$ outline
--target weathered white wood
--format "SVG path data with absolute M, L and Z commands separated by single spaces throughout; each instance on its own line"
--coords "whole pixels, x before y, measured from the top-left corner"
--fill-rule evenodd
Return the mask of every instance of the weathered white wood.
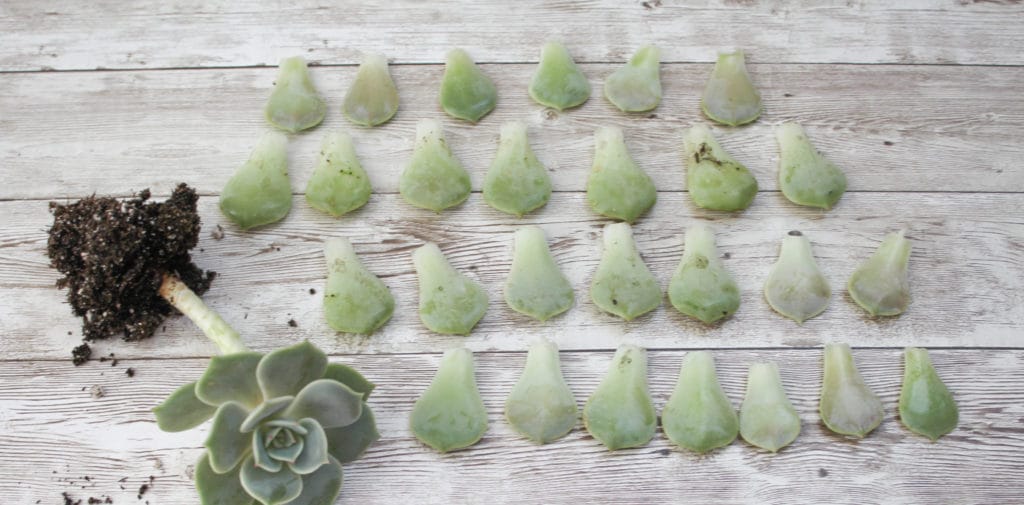
M 221 273 L 205 299 L 257 349 L 267 350 L 304 337 L 334 352 L 430 352 L 462 341 L 473 350 L 523 350 L 536 335 L 550 335 L 565 349 L 612 349 L 623 341 L 636 340 L 651 348 L 811 346 L 836 338 L 862 346 L 1019 346 L 1024 329 L 1024 221 L 1024 194 L 967 194 L 849 193 L 831 213 L 793 206 L 778 193 L 761 193 L 748 211 L 735 217 L 698 211 L 682 193 L 661 193 L 652 213 L 639 221 L 634 232 L 644 259 L 665 287 L 682 253 L 681 235 L 695 219 L 712 219 L 726 264 L 741 288 L 742 304 L 735 316 L 719 326 L 707 327 L 678 313 L 668 304 L 629 324 L 599 311 L 589 298 L 589 284 L 599 258 L 603 220 L 591 214 L 581 193 L 557 193 L 542 211 L 520 220 L 491 210 L 476 193 L 460 208 L 439 215 L 410 207 L 397 195 L 375 195 L 364 209 L 339 221 L 317 213 L 297 196 L 290 216 L 279 224 L 243 234 L 220 214 L 214 197 L 200 198 L 200 214 L 206 226 L 194 258 L 199 265 Z M 66 359 L 80 326 L 62 303 L 65 294 L 52 287 L 57 276 L 45 257 L 45 231 L 51 220 L 44 201 L 0 203 L 0 212 L 9 217 L 0 234 L 0 341 L 0 356 L 21 359 Z M 321 241 L 328 236 L 350 237 L 365 264 L 391 288 L 398 304 L 393 320 L 372 337 L 339 336 L 327 327 L 321 309 L 325 271 Z M 492 305 L 470 337 L 434 335 L 422 326 L 417 315 L 418 286 L 410 258 L 412 250 L 426 241 L 437 241 L 454 265 L 485 285 Z M 513 231 L 524 224 L 538 224 L 546 230 L 555 256 L 577 291 L 576 306 L 564 315 L 542 324 L 514 312 L 505 304 L 501 290 L 509 267 Z M 772 312 L 761 295 L 764 279 L 787 230 L 801 229 L 812 242 L 816 259 L 835 292 L 828 311 L 801 326 Z M 872 320 L 846 295 L 845 283 L 857 264 L 873 252 L 885 234 L 905 226 L 914 244 L 910 268 L 913 303 L 903 317 Z M 167 322 L 167 333 L 142 343 L 111 342 L 98 349 L 132 357 L 190 357 L 207 355 L 213 349 L 190 323 L 180 318 Z M 220 224 L 226 232 L 222 240 L 211 239 L 210 230 Z
M 262 111 L 277 69 L 237 69 L 146 72 L 114 72 L 10 74 L 0 81 L 0 172 L 3 176 L 0 199 L 43 198 L 126 193 L 148 187 L 165 195 L 176 182 L 186 181 L 208 194 L 216 194 L 247 157 L 255 141 L 268 127 Z M 901 66 L 753 65 L 752 70 L 765 98 L 765 113 L 759 122 L 741 129 L 717 129 L 720 142 L 755 173 L 763 190 L 777 190 L 778 150 L 771 127 L 782 121 L 801 121 L 817 146 L 848 173 L 850 191 L 1024 191 L 1024 167 L 1018 162 L 1024 155 L 1019 133 L 1024 130 L 1024 104 L 1016 88 L 1024 79 L 1024 68 Z M 626 116 L 602 97 L 600 83 L 614 65 L 584 65 L 584 69 L 595 85 L 594 97 L 580 108 L 560 114 L 535 104 L 525 93 L 533 65 L 486 65 L 485 70 L 496 79 L 500 95 L 498 109 L 475 126 L 448 118 L 439 108 L 436 95 L 444 66 L 405 65 L 393 68 L 403 102 L 395 120 L 377 129 L 357 128 L 340 116 L 340 102 L 354 73 L 354 68 L 313 68 L 312 74 L 330 107 L 326 122 L 316 129 L 293 137 L 291 145 L 293 187 L 303 191 L 325 132 L 339 128 L 350 131 L 376 192 L 396 192 L 399 174 L 410 157 L 416 122 L 422 118 L 442 119 L 452 147 L 479 186 L 495 152 L 501 123 L 517 119 L 529 123 L 531 142 L 540 160 L 550 169 L 556 191 L 582 191 L 593 159 L 593 132 L 599 125 L 623 126 L 632 154 L 662 191 L 684 189 L 681 132 L 694 123 L 703 122 L 698 100 L 710 65 L 664 65 L 665 102 L 652 115 Z
M 417 443 L 406 428 L 413 402 L 432 377 L 440 355 L 340 356 L 340 361 L 358 366 L 379 387 L 369 401 L 377 416 L 382 437 L 361 460 L 347 466 L 341 503 L 393 504 L 508 503 L 1016 503 L 1024 492 L 1024 352 L 1017 350 L 934 350 L 930 353 L 940 375 L 953 392 L 960 408 L 960 427 L 935 443 L 907 431 L 895 417 L 903 361 L 899 349 L 854 349 L 854 355 L 866 382 L 883 400 L 886 416 L 880 428 L 859 442 L 832 435 L 820 424 L 817 409 L 821 369 L 819 350 L 740 350 L 715 352 L 720 378 L 729 397 L 738 407 L 745 385 L 747 364 L 762 360 L 778 361 L 787 392 L 802 420 L 802 432 L 794 443 L 777 455 L 760 452 L 741 441 L 702 457 L 677 449 L 659 432 L 648 446 L 610 453 L 579 427 L 562 440 L 539 448 L 515 435 L 502 417 L 503 403 L 523 364 L 524 353 L 477 354 L 477 375 L 491 425 L 479 446 L 442 456 Z M 197 378 L 206 360 L 129 360 L 114 366 L 96 362 L 76 369 L 64 362 L 0 362 L 0 475 L 0 492 L 8 504 L 55 503 L 63 490 L 75 497 L 111 495 L 116 503 L 135 503 L 138 486 L 154 475 L 154 486 L 143 498 L 155 505 L 192 505 L 197 502 L 189 476 L 208 426 L 176 435 L 159 432 L 148 410 L 181 383 Z M 607 368 L 612 352 L 562 353 L 564 373 L 581 407 Z M 682 351 L 651 351 L 649 377 L 655 407 L 660 411 L 674 387 Z M 101 386 L 106 396 L 93 398 L 92 387 Z M 126 366 L 136 370 L 134 379 L 124 376 Z
M 970 64 L 1023 64 L 1024 57 L 1019 50 L 1022 5 L 1015 1 L 985 2 L 922 0 L 891 2 L 880 0 L 829 2 L 770 0 L 619 1 L 555 2 L 541 0 L 458 2 L 451 1 L 331 2 L 312 0 L 281 2 L 120 1 L 68 2 L 49 0 L 15 0 L 0 4 L 0 70 L 245 66 L 275 64 L 283 57 L 301 53 L 324 63 L 355 63 L 361 50 L 380 51 L 403 62 L 441 62 L 445 51 L 454 46 L 466 46 L 480 61 L 499 62 L 537 61 L 540 43 L 548 39 L 561 39 L 581 61 L 624 61 L 638 46 L 654 42 L 663 48 L 665 61 L 712 61 L 717 50 L 746 47 L 757 62 L 812 62 Z

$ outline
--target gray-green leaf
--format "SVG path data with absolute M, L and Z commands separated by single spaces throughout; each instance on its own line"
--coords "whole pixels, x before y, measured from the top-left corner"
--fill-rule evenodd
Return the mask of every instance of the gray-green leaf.
M 657 192 L 652 180 L 635 162 L 631 157 L 626 146 L 622 130 L 615 127 L 601 127 L 595 133 L 595 152 L 593 164 L 586 184 L 587 200 L 591 208 L 598 214 L 632 223 L 652 207 L 657 199 Z
M 772 452 L 776 452 L 794 441 L 800 432 L 800 419 L 785 393 L 781 381 L 777 365 L 773 363 L 754 363 L 749 368 L 746 394 L 740 410 L 740 434 L 744 440 L 755 446 Z
M 445 352 L 433 381 L 416 402 L 410 416 L 410 429 L 418 440 L 440 452 L 447 452 L 468 447 L 478 442 L 486 431 L 488 425 L 486 410 L 476 385 L 472 352 L 463 348 L 455 348 Z
M 288 465 L 293 472 L 302 475 L 307 475 L 329 462 L 328 447 L 328 440 L 324 430 L 316 420 L 308 418 L 298 421 L 308 432 L 305 436 L 303 449 L 296 460 Z
M 349 241 L 344 238 L 332 238 L 325 241 L 324 250 L 328 272 L 323 304 L 324 312 L 329 326 L 336 331 L 361 334 L 370 334 L 385 324 L 392 316 L 395 304 L 393 296 L 385 284 L 362 264 Z
M 762 110 L 761 96 L 751 81 L 745 65 L 745 55 L 741 50 L 730 53 L 720 53 L 711 76 L 705 88 L 701 102 L 703 112 L 712 120 L 731 126 L 736 126 L 751 122 L 758 118 Z
M 197 398 L 210 405 L 218 406 L 229 401 L 235 401 L 249 408 L 255 408 L 264 400 L 256 379 L 256 369 L 263 355 L 255 352 L 241 352 L 232 354 L 211 357 L 209 364 L 203 374 L 197 382 L 195 391 Z
M 514 121 L 503 124 L 501 130 L 499 146 L 495 158 L 485 176 L 482 192 L 485 202 L 497 210 L 520 217 L 546 204 L 551 195 L 551 183 L 545 168 L 535 156 L 529 144 L 526 125 L 522 122 Z
M 356 421 L 361 416 L 362 400 L 362 395 L 358 393 L 341 383 L 330 379 L 321 379 L 311 383 L 299 392 L 294 401 L 285 412 L 284 416 L 291 419 L 313 418 L 325 429 L 346 426 Z
M 952 395 L 935 370 L 926 349 L 907 347 L 904 354 L 905 372 L 899 402 L 900 420 L 907 428 L 934 441 L 955 429 L 959 418 L 957 405 Z
M 576 65 L 565 46 L 557 42 L 549 42 L 543 47 L 538 67 L 532 78 L 529 88 L 529 94 L 539 104 L 559 110 L 559 111 L 581 105 L 590 97 L 591 87 L 586 77 Z
M 801 205 L 830 209 L 839 201 L 847 187 L 847 180 L 843 171 L 825 158 L 810 142 L 803 128 L 797 123 L 783 123 L 776 128 L 776 136 L 780 150 L 780 166 L 779 181 L 782 192 L 791 202 Z
M 399 105 L 399 98 L 398 91 L 388 69 L 388 62 L 383 55 L 372 53 L 365 53 L 356 76 L 345 97 L 342 110 L 345 116 L 354 123 L 364 126 L 372 127 L 389 121 L 397 112 Z
M 829 343 L 824 348 L 824 373 L 819 408 L 821 419 L 828 428 L 837 433 L 862 438 L 876 428 L 883 421 L 884 413 L 882 403 L 874 393 L 868 388 L 856 367 L 849 345 L 845 344 Z
M 278 397 L 272 398 L 261 404 L 249 414 L 242 424 L 239 429 L 244 433 L 252 432 L 265 420 L 269 419 L 291 405 L 294 400 L 292 396 Z
M 438 333 L 467 335 L 483 316 L 488 304 L 488 297 L 481 286 L 453 268 L 435 243 L 427 243 L 413 252 L 413 261 L 419 281 L 419 311 L 421 320 L 427 328 Z
M 229 402 L 220 406 L 215 414 L 209 435 L 204 444 L 209 452 L 211 468 L 218 473 L 224 473 L 233 469 L 248 454 L 252 436 L 241 432 L 240 428 L 249 413 L 242 405 L 234 402 Z
M 280 62 L 278 74 L 274 85 L 274 89 L 265 107 L 265 115 L 268 122 L 281 129 L 293 133 L 317 126 L 323 119 L 326 112 L 326 105 L 317 92 L 310 78 L 305 60 L 300 57 L 285 58 Z
M 618 108 L 624 112 L 644 112 L 652 110 L 658 106 L 662 97 L 662 88 L 660 80 L 660 70 L 659 51 L 657 47 L 650 45 L 640 48 L 627 64 L 617 70 L 606 79 L 604 85 L 604 93 L 607 99 Z
M 166 432 L 178 432 L 188 430 L 201 424 L 212 417 L 216 411 L 216 407 L 208 404 L 199 399 L 195 393 L 196 382 L 192 382 L 180 387 L 158 406 L 153 409 L 159 429 Z
M 910 241 L 905 238 L 902 230 L 887 235 L 875 253 L 856 269 L 848 282 L 848 291 L 855 302 L 873 316 L 893 316 L 901 314 L 906 308 L 910 301 L 908 274 L 908 267 L 911 248 Z
M 695 204 L 700 207 L 712 210 L 727 211 L 738 211 L 747 208 L 752 202 L 758 191 L 757 181 L 746 167 L 732 157 L 721 147 L 708 128 L 702 125 L 694 125 L 684 134 L 684 146 L 687 171 L 686 177 L 688 193 Z
M 510 425 L 518 432 L 535 442 L 545 444 L 554 441 L 568 433 L 576 424 L 578 416 L 576 401 L 561 372 L 558 349 L 554 344 L 545 339 L 532 345 L 527 356 L 526 364 L 521 376 L 510 393 L 505 406 L 505 415 Z
M 623 223 L 605 225 L 603 240 L 604 250 L 591 286 L 591 296 L 595 304 L 601 309 L 629 321 L 658 307 L 661 303 L 662 293 L 656 279 L 641 258 L 636 248 L 630 225 Z
M 798 231 L 791 231 L 783 240 L 779 258 L 769 272 L 764 289 L 765 297 L 771 307 L 780 314 L 801 323 L 824 312 L 828 305 L 831 294 L 831 288 L 815 262 L 808 239 Z
M 647 360 L 645 350 L 634 345 L 623 345 L 618 348 L 607 373 L 587 402 L 583 410 L 583 421 L 588 432 L 610 450 L 642 446 L 648 443 L 654 437 L 657 421 L 657 417 L 648 391 L 647 378 Z
M 260 361 L 256 373 L 260 387 L 266 398 L 271 398 L 296 395 L 310 383 L 322 377 L 327 367 L 327 358 L 325 353 L 308 341 L 304 341 L 298 344 L 276 350 L 268 354 Z
M 452 153 L 443 135 L 441 124 L 435 120 L 421 119 L 417 125 L 416 138 L 412 157 L 399 178 L 399 191 L 403 198 L 412 205 L 437 212 L 461 204 L 469 197 L 471 190 L 470 176 Z
M 292 195 L 288 172 L 287 149 L 287 139 L 282 133 L 268 132 L 262 137 L 249 158 L 228 181 L 220 195 L 220 210 L 230 219 L 243 229 L 247 229 L 276 222 L 284 218 L 289 212 L 292 201 Z
M 358 160 L 351 137 L 346 132 L 336 131 L 327 134 L 323 139 L 317 164 L 306 186 L 306 200 L 313 208 L 336 217 L 346 214 L 365 205 L 371 196 L 372 190 L 368 176 Z
M 338 363 L 329 363 L 325 372 L 323 378 L 337 381 L 347 386 L 354 391 L 361 393 L 364 401 L 366 401 L 376 386 L 365 378 L 362 374 L 352 367 Z
M 300 476 L 286 469 L 276 472 L 269 472 L 255 465 L 251 455 L 242 465 L 240 480 L 245 491 L 264 505 L 281 505 L 289 502 L 300 496 L 303 486 L 303 482 Z
M 205 451 L 195 466 L 194 478 L 201 505 L 252 505 L 254 501 L 242 486 L 239 474 L 241 470 L 239 465 L 227 473 L 216 473 L 210 466 L 208 455 Z
M 504 292 L 506 301 L 512 309 L 541 321 L 545 321 L 569 309 L 574 303 L 574 291 L 568 280 L 558 267 L 550 253 L 543 230 L 535 226 L 523 226 L 515 232 L 513 259 Z
M 699 453 L 703 453 L 731 444 L 738 434 L 739 423 L 736 411 L 722 389 L 717 378 L 714 361 L 710 352 L 704 351 L 688 352 L 683 361 L 677 384 L 662 413 L 661 419 L 663 430 L 668 438 L 676 445 Z
M 356 422 L 347 426 L 325 430 L 328 441 L 328 449 L 332 457 L 336 458 L 340 463 L 347 463 L 355 460 L 360 457 L 371 444 L 379 439 L 380 435 L 376 428 L 374 415 L 367 404 L 363 403 L 361 416 Z
M 464 50 L 457 48 L 448 52 L 446 62 L 445 70 L 440 89 L 440 103 L 443 110 L 453 117 L 469 121 L 475 123 L 494 109 L 497 101 L 497 90 L 492 80 L 483 73 Z
M 342 486 L 342 467 L 340 463 L 332 458 L 329 463 L 321 466 L 311 474 L 302 476 L 302 493 L 297 497 L 286 505 L 333 505 L 337 499 Z

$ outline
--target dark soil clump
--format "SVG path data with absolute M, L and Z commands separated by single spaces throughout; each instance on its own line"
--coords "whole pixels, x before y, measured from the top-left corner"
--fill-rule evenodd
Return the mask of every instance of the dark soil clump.
M 216 273 L 201 270 L 191 260 L 189 252 L 198 242 L 200 220 L 196 210 L 197 194 L 185 184 L 180 184 L 166 202 L 149 202 L 150 192 L 146 189 L 130 200 L 92 196 L 70 204 L 50 203 L 55 222 L 50 230 L 47 251 L 52 266 L 63 274 L 56 286 L 68 289 L 67 298 L 75 315 L 83 318 L 83 335 L 86 342 L 119 334 L 128 342 L 150 337 L 161 323 L 174 309 L 157 294 L 164 273 L 176 275 L 190 288 L 201 296 L 208 288 Z M 81 345 L 73 352 L 76 365 L 87 360 L 90 352 L 87 345 Z

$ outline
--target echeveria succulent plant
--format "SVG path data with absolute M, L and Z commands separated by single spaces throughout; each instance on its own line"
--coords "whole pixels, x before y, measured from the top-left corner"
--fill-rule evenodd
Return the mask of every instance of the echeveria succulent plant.
M 616 127 L 601 127 L 595 133 L 595 156 L 586 186 L 587 200 L 593 210 L 599 214 L 632 223 L 652 207 L 657 199 L 657 192 L 652 180 L 632 158 L 625 143 L 623 131 Z
M 710 129 L 702 125 L 697 125 L 690 128 L 684 135 L 687 189 L 690 197 L 697 206 L 711 210 L 728 211 L 739 211 L 748 207 L 758 193 L 758 182 L 745 166 L 730 156 L 715 139 Z
M 202 505 L 250 505 L 254 500 L 264 505 L 320 505 L 333 503 L 342 486 L 342 464 L 356 458 L 378 437 L 371 411 L 364 401 L 374 387 L 357 372 L 345 365 L 328 363 L 326 355 L 310 343 L 304 342 L 265 354 L 242 351 L 215 357 L 199 380 L 181 387 L 154 410 L 159 427 L 166 431 L 182 431 L 194 427 L 212 417 L 213 421 L 205 446 L 206 450 L 196 467 L 196 484 Z
M 581 105 L 590 97 L 591 87 L 586 77 L 577 66 L 565 46 L 557 42 L 549 42 L 543 47 L 540 62 L 529 86 L 529 94 L 539 104 L 559 110 L 559 111 Z
M 390 120 L 397 112 L 399 105 L 399 97 L 397 88 L 389 72 L 387 59 L 383 55 L 374 53 L 365 53 L 363 57 L 355 78 L 344 99 L 342 110 L 345 116 L 351 121 L 359 125 L 371 127 L 382 124 Z
M 702 109 L 707 117 L 717 122 L 732 126 L 742 125 L 756 120 L 762 112 L 761 96 L 751 81 L 745 65 L 745 55 L 741 50 L 728 53 L 720 53 L 711 76 L 705 88 L 701 103 Z
M 779 180 L 781 191 L 791 202 L 801 205 L 830 209 L 839 201 L 847 187 L 847 179 L 842 170 L 825 158 L 810 142 L 803 128 L 797 123 L 783 123 L 776 128 L 776 135 L 780 150 L 780 167 Z

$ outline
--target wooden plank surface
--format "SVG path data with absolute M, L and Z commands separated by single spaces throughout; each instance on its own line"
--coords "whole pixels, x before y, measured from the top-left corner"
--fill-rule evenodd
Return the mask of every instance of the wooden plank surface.
M 204 232 L 195 262 L 220 274 L 206 299 L 258 349 L 268 350 L 303 337 L 336 352 L 429 352 L 461 341 L 475 350 L 522 351 L 538 334 L 557 338 L 565 349 L 609 349 L 628 339 L 653 348 L 702 347 L 816 346 L 832 338 L 870 346 L 1017 346 L 1024 329 L 1024 220 L 1024 198 L 1015 194 L 908 195 L 901 193 L 858 193 L 846 195 L 838 207 L 829 213 L 792 206 L 778 193 L 761 194 L 748 211 L 735 217 L 698 212 L 682 193 L 661 193 L 653 211 L 635 226 L 637 245 L 664 289 L 682 254 L 681 233 L 696 220 L 711 219 L 718 232 L 719 246 L 742 291 L 742 306 L 732 319 L 711 328 L 683 316 L 665 302 L 657 311 L 628 323 L 601 312 L 589 299 L 589 284 L 600 257 L 603 220 L 591 214 L 581 193 L 558 193 L 542 211 L 521 220 L 493 211 L 476 195 L 458 209 L 438 215 L 410 207 L 396 195 L 377 196 L 354 216 L 338 220 L 318 214 L 297 197 L 291 215 L 283 223 L 254 232 L 241 232 L 220 215 L 215 198 L 200 198 L 200 213 L 208 229 L 222 225 L 226 237 L 217 241 Z M 0 341 L 0 353 L 21 359 L 65 358 L 80 325 L 65 308 L 51 315 L 66 294 L 53 288 L 57 276 L 45 259 L 46 201 L 0 203 L 13 222 L 0 238 L 0 300 L 0 324 L 8 338 Z M 321 242 L 332 235 L 350 237 L 368 268 L 380 275 L 395 295 L 397 307 L 393 321 L 369 338 L 339 335 L 326 326 L 321 307 L 325 270 Z M 422 326 L 417 315 L 418 287 L 410 252 L 427 240 L 437 241 L 454 266 L 485 285 L 491 307 L 470 337 L 436 335 Z M 511 259 L 513 230 L 527 223 L 544 227 L 556 258 L 577 291 L 576 306 L 570 312 L 543 324 L 508 309 L 501 294 Z M 812 240 L 815 255 L 835 294 L 825 314 L 799 325 L 774 313 L 763 299 L 762 285 L 783 238 L 792 228 L 801 230 Z M 872 320 L 846 295 L 845 283 L 857 264 L 873 252 L 885 233 L 905 226 L 914 244 L 910 270 L 914 301 L 903 317 Z M 154 342 L 110 345 L 121 356 L 190 357 L 207 355 L 213 349 L 186 320 L 172 320 Z
M 651 503 L 653 498 L 668 503 L 1017 503 L 1024 460 L 1024 352 L 1017 350 L 954 350 L 930 352 L 936 367 L 955 395 L 960 408 L 960 427 L 935 444 L 908 431 L 895 418 L 903 360 L 899 349 L 854 349 L 855 357 L 868 385 L 881 396 L 887 417 L 868 438 L 855 442 L 829 433 L 820 423 L 817 410 L 821 370 L 819 350 L 740 350 L 715 352 L 719 376 L 728 395 L 737 408 L 743 395 L 748 363 L 767 360 L 779 363 L 786 391 L 802 419 L 802 432 L 794 443 L 774 456 L 739 441 L 703 457 L 672 447 L 661 432 L 645 447 L 610 453 L 579 426 L 564 439 L 539 447 L 515 435 L 502 417 L 503 403 L 524 362 L 524 353 L 477 354 L 477 377 L 491 423 L 483 441 L 472 449 L 441 456 L 414 441 L 406 425 L 413 401 L 433 377 L 440 355 L 340 356 L 339 361 L 358 366 L 379 387 L 370 399 L 382 437 L 360 461 L 347 465 L 341 503 L 392 504 Z M 154 477 L 152 490 L 143 498 L 155 505 L 195 505 L 196 499 L 189 477 L 204 436 L 200 431 L 160 434 L 148 410 L 181 383 L 195 378 L 206 364 L 201 360 L 126 360 L 118 364 L 94 363 L 75 369 L 62 362 L 0 362 L 0 445 L 6 448 L 0 461 L 0 489 L 8 503 L 56 503 L 62 490 L 77 498 L 108 495 L 117 503 L 135 503 L 139 485 Z M 564 374 L 581 407 L 607 369 L 611 351 L 562 353 Z M 649 383 L 659 413 L 674 387 L 683 352 L 650 352 Z M 124 376 L 126 366 L 136 370 L 134 379 Z M 105 396 L 94 398 L 95 388 L 101 388 Z
M 0 199 L 76 197 L 94 193 L 121 194 L 147 187 L 166 195 L 177 181 L 187 180 L 205 194 L 216 194 L 247 157 L 258 137 L 269 128 L 261 113 L 277 69 L 219 70 L 11 74 L 0 77 L 0 110 L 21 110 L 25 113 L 0 115 L 0 170 L 5 176 Z M 1024 191 L 1024 148 L 1019 137 L 1024 128 L 1024 105 L 1016 86 L 1024 80 L 1024 68 L 907 66 L 751 65 L 765 100 L 765 113 L 759 122 L 741 129 L 717 129 L 720 142 L 755 173 L 763 190 L 777 190 L 778 150 L 771 128 L 783 120 L 803 123 L 816 146 L 847 171 L 850 191 Z M 396 192 L 398 176 L 410 157 L 416 122 L 425 117 L 443 121 L 451 147 L 470 172 L 478 189 L 494 155 L 501 123 L 517 119 L 529 124 L 532 147 L 551 172 L 555 191 L 582 191 L 593 159 L 593 131 L 603 124 L 623 127 L 632 155 L 664 192 L 684 190 L 681 132 L 702 119 L 698 101 L 711 65 L 663 65 L 664 102 L 653 114 L 628 116 L 613 108 L 601 95 L 601 82 L 614 65 L 584 65 L 584 70 L 594 84 L 594 96 L 581 108 L 560 114 L 535 104 L 525 93 L 534 65 L 487 65 L 484 70 L 496 80 L 500 96 L 498 108 L 475 126 L 449 119 L 439 108 L 436 98 L 444 66 L 405 65 L 392 67 L 403 100 L 396 119 L 378 129 L 357 128 L 340 115 L 340 102 L 354 74 L 354 68 L 313 68 L 312 74 L 330 107 L 326 122 L 316 129 L 293 137 L 290 148 L 294 189 L 303 191 L 325 132 L 336 128 L 352 132 L 359 155 L 376 192 Z
M 281 58 L 301 53 L 323 63 L 350 64 L 358 61 L 361 50 L 379 51 L 409 63 L 439 62 L 451 45 L 464 46 L 482 62 L 536 62 L 542 42 L 551 38 L 564 41 L 580 61 L 624 61 L 635 47 L 652 42 L 663 48 L 665 61 L 713 61 L 716 51 L 738 45 L 754 50 L 755 62 L 976 64 L 995 65 L 1023 64 L 1019 28 L 1024 9 L 1019 1 L 859 0 L 836 2 L 770 0 L 620 1 L 616 0 L 484 2 L 354 2 L 342 5 L 316 0 L 280 2 L 122 1 L 65 2 L 53 0 L 9 0 L 0 6 L 0 70 L 201 67 L 276 65 Z

